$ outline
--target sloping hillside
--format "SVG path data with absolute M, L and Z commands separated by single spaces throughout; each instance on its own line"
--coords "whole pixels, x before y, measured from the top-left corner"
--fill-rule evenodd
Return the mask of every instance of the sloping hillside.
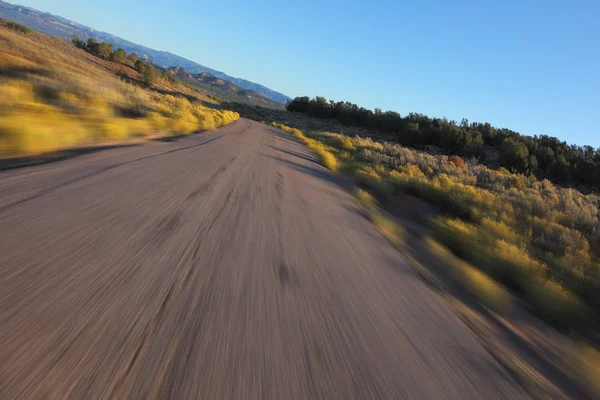
M 149 81 L 131 66 L 101 58 L 62 40 L 29 30 L 19 25 L 0 21 L 0 109 L 4 110 L 0 116 L 0 158 L 46 153 L 66 148 L 105 142 L 119 142 L 158 135 L 187 134 L 202 129 L 211 129 L 228 123 L 238 118 L 238 114 L 222 109 L 216 101 L 204 95 L 197 89 L 157 74 Z
M 137 53 L 140 57 L 150 59 L 156 64 L 163 67 L 178 66 L 184 68 L 194 74 L 206 72 L 221 79 L 231 81 L 242 89 L 251 90 L 262 96 L 282 104 L 286 103 L 289 97 L 259 84 L 242 79 L 233 77 L 221 72 L 168 52 L 152 49 L 104 32 L 98 31 L 70 20 L 22 6 L 14 5 L 0 0 L 0 18 L 17 22 L 40 32 L 70 41 L 73 34 L 77 35 L 81 40 L 86 40 L 92 37 L 114 44 L 115 48 L 122 48 L 129 53 Z
M 283 105 L 279 103 L 260 95 L 254 91 L 244 89 L 227 80 L 218 77 L 206 72 L 203 72 L 195 74 L 181 67 L 172 67 L 167 69 L 175 76 L 187 84 L 201 89 L 207 93 L 217 97 L 221 100 L 229 102 L 243 103 L 251 105 L 277 109 L 283 109 Z

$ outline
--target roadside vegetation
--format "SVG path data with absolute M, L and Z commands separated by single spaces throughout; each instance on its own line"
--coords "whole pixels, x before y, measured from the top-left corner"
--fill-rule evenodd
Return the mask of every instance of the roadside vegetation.
M 179 83 L 173 77 L 162 74 L 151 65 L 142 61 L 134 54 L 127 54 L 121 49 L 113 50 L 112 45 L 91 40 L 84 44 L 74 37 L 74 45 L 27 29 L 21 29 L 18 24 L 1 21 L 0 29 L 0 157 L 13 157 L 46 153 L 66 148 L 106 142 L 119 142 L 150 137 L 157 135 L 188 134 L 198 130 L 212 129 L 231 122 L 240 117 L 237 113 L 225 110 L 215 101 L 201 94 L 198 90 Z
M 414 195 L 434 205 L 438 212 L 430 218 L 426 229 L 435 240 L 465 262 L 456 268 L 462 280 L 483 282 L 482 287 L 492 288 L 491 279 L 522 297 L 545 317 L 558 323 L 573 326 L 595 317 L 600 311 L 600 230 L 599 213 L 600 197 L 595 194 L 584 194 L 572 188 L 558 186 L 546 179 L 539 179 L 534 176 L 511 172 L 504 168 L 494 169 L 473 161 L 467 161 L 459 156 L 434 154 L 405 147 L 397 143 L 357 134 L 343 125 L 304 116 L 300 114 L 253 108 L 239 110 L 246 116 L 265 121 L 298 137 L 317 152 L 323 164 L 333 171 L 338 171 L 352 177 L 362 187 L 370 191 L 383 203 L 397 196 Z M 467 264 L 477 268 L 477 273 L 468 268 Z M 492 297 L 501 296 L 495 288 Z M 322 154 L 328 154 L 326 163 Z
M 464 119 L 460 122 L 413 113 L 403 116 L 396 112 L 376 109 L 372 111 L 348 102 L 334 102 L 318 96 L 312 99 L 308 97 L 297 97 L 287 104 L 288 111 L 299 112 L 311 117 L 337 121 L 344 126 L 352 126 L 378 132 L 404 146 L 422 149 L 434 148 L 447 155 L 456 155 L 466 158 L 473 158 L 491 167 L 504 167 L 513 172 L 536 176 L 540 179 L 548 179 L 558 184 L 579 186 L 589 191 L 592 188 L 600 189 L 600 151 L 589 146 L 575 146 L 546 135 L 530 137 L 505 128 L 497 128 L 488 123 L 470 122 Z

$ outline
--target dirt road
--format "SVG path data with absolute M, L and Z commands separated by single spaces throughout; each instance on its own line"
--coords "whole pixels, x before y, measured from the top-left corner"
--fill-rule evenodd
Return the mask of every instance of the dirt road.
M 177 140 L 108 150 L 40 166 L 0 172 L 0 399 L 166 399 L 392 399 L 415 398 L 444 399 L 515 399 L 527 397 L 478 342 L 358 211 L 350 195 L 340 188 L 340 180 L 318 165 L 309 151 L 286 134 L 268 126 L 242 119 L 227 127 Z

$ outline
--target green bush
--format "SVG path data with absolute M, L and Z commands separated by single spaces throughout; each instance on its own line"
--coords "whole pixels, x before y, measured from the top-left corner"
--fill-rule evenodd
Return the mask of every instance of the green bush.
M 133 65 L 135 65 L 137 62 L 139 58 L 137 54 L 133 53 L 130 53 L 127 57 L 128 61 Z
M 121 63 L 121 64 L 125 62 L 127 58 L 127 53 L 121 48 L 118 49 L 110 54 L 110 60 L 117 63 Z
M 97 50 L 97 55 L 105 59 L 109 59 L 111 55 L 113 52 L 113 45 L 105 42 L 103 42 L 98 45 Z
M 28 34 L 32 32 L 32 29 L 29 28 L 25 26 L 12 21 L 8 21 L 0 18 L 0 26 L 3 26 L 9 29 L 19 32 L 19 33 Z
M 134 67 L 139 73 L 143 73 L 148 66 L 146 66 L 148 65 L 141 60 L 139 59 L 135 61 Z
M 99 45 L 98 41 L 94 38 L 89 38 L 87 42 L 87 44 L 86 48 L 89 53 L 96 55 L 98 55 L 99 51 Z

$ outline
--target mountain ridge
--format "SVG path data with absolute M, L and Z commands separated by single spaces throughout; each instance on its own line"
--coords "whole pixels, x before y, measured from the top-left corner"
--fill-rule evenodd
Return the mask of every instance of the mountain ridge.
M 215 95 L 222 101 L 243 103 L 251 105 L 256 105 L 268 108 L 280 109 L 284 108 L 282 104 L 259 94 L 252 90 L 241 88 L 231 81 L 217 77 L 208 72 L 193 73 L 182 67 L 167 67 L 167 71 L 187 84 L 193 86 L 203 89 L 209 93 Z
M 125 51 L 137 53 L 140 57 L 150 59 L 157 65 L 165 67 L 181 67 L 194 74 L 206 72 L 218 78 L 229 81 L 242 89 L 249 90 L 278 103 L 284 104 L 292 98 L 268 88 L 263 85 L 240 78 L 233 77 L 222 72 L 164 50 L 157 50 L 130 41 L 109 33 L 97 30 L 66 18 L 37 10 L 29 7 L 13 4 L 0 0 L 0 17 L 14 21 L 39 31 L 68 41 L 73 34 L 84 40 L 93 37 L 102 41 L 110 42 L 117 48 L 122 47 Z

